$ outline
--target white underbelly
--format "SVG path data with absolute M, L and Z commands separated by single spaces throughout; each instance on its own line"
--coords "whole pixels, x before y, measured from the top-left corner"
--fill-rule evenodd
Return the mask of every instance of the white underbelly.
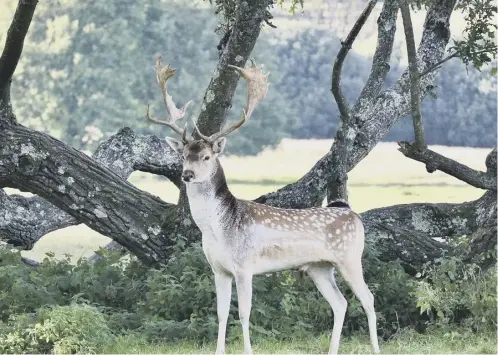
M 321 262 L 333 262 L 334 258 L 334 251 L 325 248 L 324 241 L 320 237 L 307 234 L 299 235 L 262 228 L 256 228 L 254 238 L 255 242 L 254 245 L 257 246 L 251 256 L 252 269 L 254 274 L 258 274 L 289 269 L 298 268 L 310 264 Z

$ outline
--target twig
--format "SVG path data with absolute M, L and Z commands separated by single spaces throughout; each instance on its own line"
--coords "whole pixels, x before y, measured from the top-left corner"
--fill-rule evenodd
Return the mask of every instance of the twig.
M 18 5 L 11 24 L 8 30 L 4 48 L 0 60 L 0 90 L 3 90 L 9 83 L 19 61 L 23 48 L 24 40 L 28 31 L 38 0 L 23 0 L 18 2 Z
M 422 72 L 420 73 L 420 77 L 424 76 L 438 69 L 446 62 L 453 58 L 458 57 L 459 57 L 461 52 L 460 51 L 456 51 L 442 59 L 438 62 L 432 65 Z M 473 55 L 490 52 L 497 49 L 497 46 L 491 46 L 475 52 L 472 52 Z
M 409 6 L 406 0 L 399 0 L 399 4 L 403 22 L 407 48 L 409 67 L 410 81 L 411 111 L 413 119 L 413 124 L 415 136 L 415 146 L 421 151 L 427 149 L 427 145 L 425 139 L 422 117 L 420 107 L 420 78 L 417 66 L 417 55 Z
M 420 73 L 420 77 L 424 76 L 440 68 L 442 64 L 443 64 L 451 59 L 459 56 L 459 51 L 457 51 L 453 53 L 444 58 L 438 62 L 427 68 L 427 69 Z

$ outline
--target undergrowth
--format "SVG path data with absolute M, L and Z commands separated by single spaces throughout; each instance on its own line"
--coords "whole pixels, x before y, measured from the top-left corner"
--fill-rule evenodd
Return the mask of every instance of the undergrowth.
M 49 254 L 38 267 L 34 268 L 23 263 L 19 252 L 0 248 L 0 353 L 65 353 L 100 352 L 117 342 L 132 338 L 151 344 L 159 340 L 171 342 L 210 342 L 217 337 L 216 301 L 212 273 L 198 244 L 176 251 L 165 266 L 159 269 L 148 268 L 134 258 L 122 259 L 110 254 L 92 266 L 83 258 L 74 265 L 69 262 L 70 258 L 58 260 Z M 379 335 L 382 339 L 390 339 L 404 329 L 415 329 L 421 333 L 429 326 L 437 325 L 448 333 L 457 324 L 470 333 L 496 331 L 496 271 L 493 267 L 485 272 L 474 265 L 467 265 L 455 258 L 438 260 L 436 264 L 428 264 L 416 279 L 410 276 L 395 262 L 380 262 L 372 250 L 365 253 L 365 279 L 375 296 Z M 277 342 L 308 338 L 330 332 L 333 322 L 331 309 L 308 277 L 297 271 L 288 271 L 254 277 L 253 306 L 251 316 L 251 333 L 254 338 Z M 338 284 L 348 300 L 348 310 L 343 331 L 345 337 L 355 333 L 368 334 L 366 316 L 359 302 L 338 275 Z M 241 337 L 237 313 L 236 292 L 234 288 L 232 295 L 227 342 L 239 342 Z

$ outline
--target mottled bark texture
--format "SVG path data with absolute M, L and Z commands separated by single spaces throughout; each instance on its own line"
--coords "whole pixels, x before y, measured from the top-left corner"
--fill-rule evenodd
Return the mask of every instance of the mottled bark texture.
M 333 175 L 328 175 L 327 189 L 328 193 L 327 197 L 328 201 L 340 200 L 344 201 L 348 201 L 347 186 L 347 169 L 345 165 L 340 162 L 347 161 L 348 149 L 352 142 L 347 142 L 354 137 L 349 134 L 351 127 L 350 108 L 345 96 L 341 88 L 341 77 L 343 64 L 355 40 L 366 21 L 370 15 L 378 0 L 370 0 L 356 22 L 345 40 L 341 43 L 341 47 L 334 63 L 332 73 L 332 83 L 331 90 L 338 107 L 340 115 L 340 123 L 334 144 L 338 152 L 335 156 L 335 160 L 331 163 L 337 167 L 337 174 Z
M 16 123 L 8 95 L 9 81 L 2 83 L 3 93 L 0 104 L 0 187 L 11 187 L 35 193 L 36 197 L 8 196 L 2 191 L 0 195 L 0 239 L 28 250 L 45 233 L 81 222 L 114 240 L 107 248 L 113 250 L 122 245 L 148 264 L 167 260 L 173 245 L 200 240 L 200 232 L 191 219 L 182 184 L 179 179 L 180 161 L 164 141 L 152 136 L 138 136 L 127 127 L 100 145 L 91 158 L 49 136 L 26 128 Z M 445 253 L 461 253 L 470 260 L 496 245 L 496 191 L 489 189 L 480 200 L 461 204 L 415 204 L 380 208 L 362 214 L 367 233 L 367 243 L 376 247 L 382 260 L 400 260 L 408 270 L 416 270 L 422 263 Z M 338 150 L 336 145 L 300 180 L 277 191 L 258 198 L 259 202 L 281 207 L 302 208 L 320 205 L 327 194 L 327 182 L 337 177 L 338 171 L 332 162 L 337 161 L 349 171 L 365 157 L 396 121 L 410 111 L 409 76 L 406 71 L 391 88 L 382 90 L 392 49 L 398 8 L 396 0 L 385 0 L 379 20 L 379 37 L 371 73 L 366 85 L 350 112 L 351 126 L 348 132 L 347 161 L 337 159 Z M 227 63 L 243 66 L 257 39 L 268 1 L 239 1 L 237 19 L 205 97 L 199 121 L 200 130 L 207 135 L 215 132 L 224 124 L 238 80 L 238 74 L 226 68 Z M 449 20 L 456 0 L 437 1 L 428 12 L 417 57 L 419 70 L 423 71 L 441 60 L 449 39 Z M 181 189 L 179 204 L 172 206 L 126 182 L 127 177 L 134 169 L 165 175 Z M 496 148 L 486 160 L 487 173 L 496 176 Z M 434 80 L 434 74 L 430 73 L 421 79 L 420 87 L 422 97 Z M 464 236 L 469 239 L 468 249 L 462 251 L 452 240 Z M 16 16 L 11 27 L 28 16 Z M 6 58 L 17 62 L 16 55 L 7 53 Z
M 10 87 L 12 80 L 12 76 L 17 66 L 23 49 L 24 41 L 30 25 L 38 0 L 24 0 L 18 2 L 12 23 L 8 30 L 4 46 L 0 60 L 0 130 L 3 124 L 15 122 L 10 99 Z
M 227 67 L 228 63 L 240 67 L 244 67 L 248 58 L 253 49 L 259 35 L 262 23 L 265 17 L 265 13 L 268 7 L 274 1 L 268 0 L 237 0 L 237 13 L 234 25 L 230 33 L 226 46 L 223 47 L 218 64 L 204 96 L 201 108 L 201 112 L 197 124 L 201 132 L 205 135 L 210 135 L 219 131 L 226 121 L 231 105 L 235 90 L 238 84 L 240 76 L 236 71 Z M 194 131 L 194 137 L 197 137 Z
M 407 0 L 398 0 L 403 22 L 409 64 L 410 86 L 411 111 L 415 137 L 415 145 L 417 150 L 421 151 L 427 148 L 424 131 L 423 122 L 420 105 L 420 89 L 419 78 L 420 74 L 418 69 L 414 34 L 410 11 L 410 6 Z
M 365 227 L 367 238 L 367 243 L 374 246 L 378 252 L 381 260 L 399 260 L 407 270 L 416 270 L 424 263 L 444 255 L 458 255 L 468 260 L 472 260 L 486 265 L 495 261 L 493 255 L 483 255 L 487 251 L 493 250 L 496 246 L 496 221 L 497 215 L 496 192 L 488 191 L 479 200 L 458 204 L 441 203 L 435 204 L 426 204 L 422 203 L 393 206 L 371 210 L 361 214 Z M 467 241 L 463 243 L 457 245 L 457 238 L 466 237 Z
M 80 168 L 90 174 L 96 173 L 100 179 L 104 174 L 99 169 L 109 168 L 120 179 L 126 180 L 134 170 L 152 171 L 171 178 L 172 172 L 181 165 L 178 155 L 174 153 L 166 142 L 154 136 L 143 136 L 134 134 L 129 128 L 124 128 L 104 142 L 97 148 L 91 159 L 58 141 L 56 147 L 52 147 L 51 142 L 46 143 L 47 150 L 39 154 L 40 143 L 36 146 L 30 144 L 30 140 L 5 140 L 5 144 L 0 145 L 0 175 L 5 174 L 3 178 L 15 179 L 14 175 L 8 177 L 6 172 L 8 164 L 17 164 L 9 157 L 13 156 L 20 161 L 32 159 L 31 164 L 45 164 L 39 160 L 48 159 L 52 161 L 46 164 L 56 164 L 57 169 L 56 173 L 61 177 L 50 185 L 40 187 L 48 189 L 49 194 L 55 190 L 62 194 L 67 194 L 75 200 L 74 208 L 80 205 L 76 202 L 83 197 L 76 198 L 76 194 L 71 189 L 79 184 L 87 198 L 92 199 L 97 192 L 98 186 L 94 186 L 93 178 L 82 175 L 78 172 Z M 23 249 L 31 249 L 36 241 L 49 232 L 69 226 L 83 223 L 39 196 L 29 197 L 15 196 L 8 196 L 1 189 L 0 198 L 0 239 Z M 73 165 L 73 160 L 65 161 L 59 156 L 60 150 L 68 150 L 62 156 L 68 155 L 72 159 L 77 159 L 77 170 L 71 175 L 74 168 L 67 170 L 67 165 Z M 38 133 L 19 126 L 14 126 L 27 131 L 23 134 L 30 136 L 32 140 L 38 142 Z M 158 205 L 150 208 L 165 208 L 166 204 L 161 201 Z M 101 215 L 108 212 L 102 207 Z M 119 200 L 105 202 L 117 204 Z M 145 228 L 136 227 L 131 229 L 140 230 Z M 108 186 L 104 190 L 110 190 L 113 186 Z M 141 225 L 146 221 L 139 218 Z M 0 137 L 7 133 L 0 131 Z M 24 151 L 20 155 L 15 150 Z M 14 187 L 23 189 L 16 183 Z M 52 138 L 42 135 L 46 140 Z M 79 160 L 79 156 L 84 157 L 83 161 Z M 155 224 L 162 223 L 160 218 Z M 78 153 L 77 158 L 73 155 Z M 9 184 L 4 182 L 5 187 Z M 113 234 L 119 232 L 115 230 Z

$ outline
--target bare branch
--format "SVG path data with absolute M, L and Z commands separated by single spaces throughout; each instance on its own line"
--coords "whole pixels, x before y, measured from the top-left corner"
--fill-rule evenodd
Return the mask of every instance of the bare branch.
M 352 147 L 348 147 L 347 168 L 349 172 L 362 159 L 368 154 L 398 120 L 409 112 L 410 102 L 407 90 L 409 83 L 409 77 L 404 73 L 391 88 L 383 91 L 373 105 L 367 106 L 360 112 L 354 112 L 361 124 L 356 131 L 351 132 L 353 141 Z M 339 174 L 334 163 L 339 152 L 335 143 L 331 150 L 324 155 L 301 179 L 274 192 L 259 197 L 258 201 L 262 201 L 275 206 L 300 208 L 320 206 L 327 193 L 327 181 L 323 177 L 328 175 L 332 179 Z M 449 22 L 456 0 L 441 0 L 434 3 L 427 13 L 422 37 L 418 51 L 420 71 L 440 61 L 444 54 L 450 37 Z M 434 75 L 428 74 L 421 79 L 421 93 L 423 97 L 434 80 Z
M 332 74 L 332 86 L 331 90 L 338 106 L 342 120 L 349 118 L 349 108 L 345 97 L 340 86 L 341 75 L 342 67 L 346 57 L 362 27 L 365 23 L 378 0 L 370 0 L 369 2 L 361 14 L 344 42 L 341 43 L 341 47 L 334 63 Z
M 449 158 L 443 156 L 429 149 L 421 151 L 408 142 L 399 142 L 399 150 L 407 157 L 426 164 L 426 168 L 429 173 L 439 170 L 457 178 L 475 187 L 487 190 L 496 191 L 497 187 L 496 178 L 496 174 L 492 174 L 475 170 Z
M 386 77 L 390 69 L 389 63 L 392 52 L 396 30 L 396 22 L 398 11 L 398 7 L 397 0 L 385 0 L 380 14 L 378 20 L 378 25 L 377 46 L 373 57 L 371 73 L 352 111 L 359 112 L 365 107 L 373 103 L 376 99 L 378 94 L 382 88 Z
M 421 151 L 427 149 L 425 138 L 422 116 L 420 108 L 420 78 L 417 63 L 417 56 L 414 37 L 409 5 L 406 0 L 399 0 L 399 4 L 403 21 L 405 36 L 406 40 L 409 66 L 410 81 L 411 111 L 413 119 L 413 124 L 415 136 L 415 146 Z
M 348 35 L 345 42 L 343 42 L 335 61 L 332 73 L 332 91 L 340 112 L 340 122 L 334 143 L 339 153 L 335 157 L 333 165 L 337 167 L 337 175 L 329 174 L 327 183 L 328 191 L 327 197 L 329 202 L 333 200 L 339 200 L 348 201 L 347 192 L 347 152 L 349 144 L 348 139 L 351 126 L 349 108 L 344 95 L 340 86 L 340 82 L 342 67 L 346 57 L 362 27 L 365 23 L 373 9 L 377 1 L 371 0 L 367 5 L 361 14 Z
M 0 188 L 0 240 L 24 250 L 31 250 L 39 239 L 43 236 L 53 231 L 70 226 L 80 224 L 73 217 L 55 207 L 50 203 L 39 196 L 27 197 L 16 195 L 9 196 Z
M 404 25 L 409 65 L 410 81 L 410 100 L 415 136 L 415 143 L 411 144 L 407 142 L 399 142 L 400 150 L 407 157 L 422 162 L 426 164 L 426 168 L 429 173 L 439 170 L 468 183 L 473 186 L 478 188 L 496 191 L 496 176 L 483 172 L 477 171 L 446 157 L 427 149 L 427 144 L 425 140 L 423 124 L 420 106 L 420 77 L 417 65 L 417 57 L 411 20 L 409 6 L 407 0 L 399 0 L 400 7 Z M 443 59 L 437 63 L 443 62 L 449 59 Z
M 38 2 L 37 0 L 19 0 L 17 8 L 7 34 L 5 45 L 0 60 L 0 91 L 2 91 L 9 85 L 11 78 L 14 73 L 22 53 L 24 40 L 29 29 L 34 12 Z
M 374 209 L 360 214 L 365 227 L 366 235 L 366 242 L 374 247 L 379 253 L 380 258 L 385 261 L 398 260 L 404 265 L 406 271 L 415 270 L 426 262 L 442 255 L 455 254 L 461 256 L 462 251 L 454 248 L 456 239 L 466 235 L 471 237 L 464 256 L 472 256 L 487 250 L 492 250 L 496 245 L 496 234 L 489 233 L 496 229 L 496 193 L 488 190 L 482 197 L 474 201 L 456 204 L 444 203 L 418 203 L 392 206 Z M 486 263 L 486 259 L 480 261 Z M 433 239 L 437 237 L 439 241 Z
M 453 53 L 452 53 L 433 65 L 427 68 L 422 72 L 420 73 L 420 77 L 421 77 L 428 74 L 441 68 L 442 64 L 443 64 L 451 59 L 459 56 L 459 52 L 457 51 Z

